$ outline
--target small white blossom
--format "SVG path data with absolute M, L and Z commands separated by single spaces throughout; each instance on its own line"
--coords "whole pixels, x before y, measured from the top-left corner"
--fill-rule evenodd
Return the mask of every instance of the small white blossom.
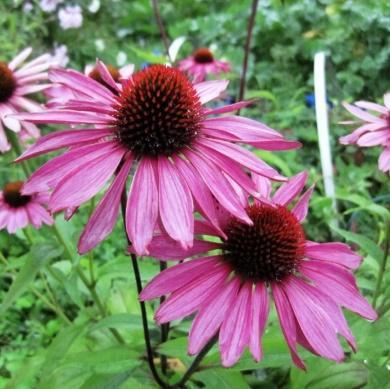
M 26 2 L 25 4 L 24 2 L 22 9 L 24 13 L 29 13 L 33 8 L 33 4 L 30 2 Z
M 54 49 L 54 53 L 52 55 L 52 60 L 56 65 L 61 67 L 65 67 L 69 61 L 68 53 L 68 49 L 66 45 L 56 45 Z
M 116 61 L 118 66 L 124 66 L 126 64 L 127 60 L 127 56 L 125 52 L 121 51 L 117 53 Z
M 104 40 L 100 39 L 96 39 L 95 42 L 95 46 L 98 51 L 103 51 L 105 49 L 105 45 Z
M 58 13 L 58 16 L 60 23 L 61 28 L 65 30 L 67 29 L 78 28 L 82 26 L 83 20 L 82 10 L 80 6 L 79 5 L 75 5 L 73 6 L 69 5 L 64 8 L 61 8 Z
M 94 13 L 96 13 L 100 8 L 100 0 L 92 0 L 88 7 L 89 12 Z
M 63 0 L 40 0 L 40 1 L 39 5 L 42 10 L 43 11 L 47 13 L 53 12 L 56 8 L 58 4 L 62 3 Z

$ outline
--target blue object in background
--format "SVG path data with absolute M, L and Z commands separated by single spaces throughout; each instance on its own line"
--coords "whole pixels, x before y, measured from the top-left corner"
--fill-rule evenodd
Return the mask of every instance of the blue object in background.
M 305 102 L 307 107 L 310 108 L 314 108 L 315 106 L 315 95 L 312 93 L 305 95 Z M 334 105 L 331 100 L 327 98 L 327 104 L 329 109 L 333 109 Z

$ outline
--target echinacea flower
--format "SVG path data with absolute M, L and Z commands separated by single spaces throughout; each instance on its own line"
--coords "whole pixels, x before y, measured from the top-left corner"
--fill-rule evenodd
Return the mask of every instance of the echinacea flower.
M 47 71 L 51 63 L 49 54 L 45 54 L 31 61 L 24 64 L 25 61 L 32 52 L 32 48 L 27 48 L 20 53 L 9 63 L 0 61 L 0 153 L 6 152 L 10 149 L 10 145 L 7 139 L 4 126 L 15 133 L 25 132 L 25 134 L 35 138 L 39 137 L 39 130 L 35 125 L 24 121 L 20 121 L 7 115 L 25 111 L 30 112 L 42 111 L 41 105 L 26 97 L 26 95 L 39 92 L 47 88 L 49 84 L 40 84 L 37 82 L 47 79 Z
M 81 93 L 83 99 L 87 99 L 90 98 L 93 102 L 93 98 L 90 97 L 88 93 L 85 94 L 79 91 L 77 91 L 63 84 L 54 84 L 49 88 L 48 88 L 43 92 L 48 99 L 46 106 L 52 108 L 62 105 L 70 100 L 78 100 Z M 129 64 L 119 68 L 109 65 L 105 66 L 116 83 L 120 83 L 121 81 L 129 78 L 132 74 L 134 70 L 134 64 Z M 106 87 L 111 88 L 102 78 L 96 66 L 87 65 L 84 70 L 84 74 L 98 82 Z
M 384 94 L 384 106 L 375 103 L 364 101 L 360 101 L 356 102 L 352 105 L 347 103 L 342 104 L 352 114 L 358 118 L 363 122 L 361 126 L 348 135 L 340 138 L 340 143 L 345 144 L 343 145 L 354 144 L 363 147 L 383 146 L 384 148 L 379 158 L 379 169 L 385 173 L 390 171 L 390 93 Z M 376 113 L 375 115 L 366 111 L 372 111 Z
M 216 98 L 227 86 L 227 81 L 211 81 L 193 85 L 180 70 L 160 65 L 151 66 L 135 74 L 120 85 L 115 82 L 106 66 L 99 61 L 97 65 L 102 78 L 111 88 L 106 87 L 98 82 L 73 70 L 53 69 L 50 74 L 50 81 L 70 88 L 79 93 L 77 99 L 69 101 L 62 106 L 39 114 L 21 115 L 23 119 L 38 123 L 55 123 L 72 125 L 70 129 L 52 133 L 42 138 L 31 148 L 22 155 L 21 160 L 66 147 L 71 149 L 46 163 L 32 175 L 24 187 L 25 194 L 40 190 L 53 189 L 48 208 L 53 212 L 77 207 L 97 194 L 113 175 L 114 180 L 95 210 L 81 236 L 78 248 L 80 253 L 85 253 L 101 241 L 112 231 L 117 219 L 122 192 L 130 173 L 134 172 L 126 208 L 127 232 L 138 254 L 146 254 L 155 229 L 160 228 L 183 247 L 192 247 L 194 226 L 193 212 L 195 207 L 218 228 L 213 199 L 217 198 L 220 204 L 239 219 L 250 222 L 245 210 L 233 188 L 237 187 L 248 193 L 259 196 L 246 171 L 252 171 L 275 180 L 285 180 L 277 171 L 256 157 L 248 150 L 235 143 L 242 142 L 267 150 L 283 150 L 299 147 L 299 142 L 285 140 L 281 134 L 256 121 L 234 115 L 219 117 L 214 115 L 233 111 L 249 103 L 242 102 L 212 110 L 205 109 L 202 105 Z M 79 125 L 92 127 L 74 128 Z
M 189 355 L 198 354 L 210 339 L 219 333 L 219 347 L 223 366 L 229 367 L 237 362 L 245 347 L 248 347 L 255 360 L 259 361 L 262 357 L 261 339 L 266 326 L 272 294 L 282 331 L 290 350 L 294 363 L 301 368 L 305 366 L 297 351 L 297 343 L 315 354 L 339 362 L 343 360 L 344 353 L 336 335 L 343 335 L 354 350 L 356 345 L 340 307 L 344 307 L 371 320 L 376 319 L 376 313 L 360 294 L 351 270 L 359 266 L 361 258 L 343 243 L 317 243 L 306 240 L 304 231 L 301 225 L 307 213 L 312 187 L 299 197 L 308 176 L 303 172 L 282 185 L 271 198 L 270 194 L 271 188 L 269 180 L 256 176 L 257 188 L 270 203 L 248 203 L 246 211 L 254 224 L 248 225 L 234 217 L 223 214 L 222 221 L 224 236 L 217 232 L 207 221 L 195 221 L 195 232 L 197 236 L 192 248 L 187 252 L 166 236 L 157 235 L 149 245 L 150 255 L 161 260 L 183 260 L 191 256 L 197 256 L 181 264 L 172 266 L 155 277 L 143 290 L 140 296 L 141 300 L 149 300 L 165 295 L 170 295 L 155 313 L 155 319 L 160 324 L 183 318 L 196 312 L 189 335 Z M 204 236 L 214 236 L 212 242 Z M 290 207 L 295 198 L 295 206 Z
M 179 69 L 185 72 L 193 78 L 194 82 L 199 82 L 204 81 L 208 74 L 212 74 L 217 75 L 223 72 L 225 73 L 231 70 L 229 62 L 222 61 L 215 59 L 213 53 L 207 48 L 199 48 L 189 57 L 179 62 Z
M 0 230 L 6 228 L 9 233 L 14 233 L 18 230 L 30 225 L 38 229 L 44 224 L 51 225 L 55 222 L 44 206 L 47 205 L 48 195 L 44 193 L 36 193 L 29 195 L 24 195 L 20 192 L 23 185 L 23 181 L 9 182 L 4 186 L 3 191 L 0 191 Z

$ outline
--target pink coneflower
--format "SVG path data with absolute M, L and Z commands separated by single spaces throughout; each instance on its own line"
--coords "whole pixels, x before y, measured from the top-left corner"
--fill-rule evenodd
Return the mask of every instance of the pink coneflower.
M 361 259 L 347 245 L 340 243 L 317 243 L 306 240 L 301 224 L 306 216 L 312 188 L 303 194 L 291 209 L 290 204 L 300 194 L 307 179 L 306 173 L 301 173 L 282 185 L 271 198 L 269 180 L 257 176 L 255 181 L 260 192 L 269 200 L 269 204 L 255 202 L 247 207 L 248 215 L 254 224 L 248 225 L 234 217 L 223 216 L 223 237 L 207 222 L 195 221 L 195 234 L 199 235 L 189 253 L 165 236 L 156 236 L 149 246 L 150 255 L 162 260 L 171 259 L 182 260 L 191 256 L 198 256 L 181 264 L 171 267 L 157 276 L 145 287 L 140 296 L 143 301 L 170 294 L 168 298 L 156 311 L 155 318 L 159 324 L 179 319 L 197 312 L 189 334 L 189 355 L 197 354 L 211 338 L 219 332 L 219 346 L 223 365 L 227 367 L 237 362 L 246 346 L 258 362 L 262 357 L 261 340 L 269 313 L 270 297 L 268 291 L 272 292 L 281 327 L 295 364 L 301 368 L 306 368 L 296 349 L 298 343 L 313 353 L 338 362 L 345 356 L 336 334 L 343 335 L 354 350 L 357 346 L 339 306 L 345 307 L 371 320 L 376 319 L 376 313 L 358 291 L 351 269 L 358 267 Z M 214 237 L 213 241 L 205 240 L 205 235 Z
M 186 73 L 193 78 L 194 82 L 199 82 L 204 81 L 208 74 L 212 74 L 217 75 L 223 72 L 225 73 L 231 70 L 229 62 L 222 61 L 215 59 L 212 52 L 207 48 L 199 48 L 189 57 L 179 62 L 179 69 Z
M 8 233 L 14 233 L 19 229 L 26 227 L 27 225 L 31 225 L 38 229 L 43 224 L 51 225 L 55 222 L 44 207 L 46 204 L 48 199 L 48 195 L 43 193 L 36 193 L 29 195 L 21 195 L 21 189 L 24 182 L 18 181 L 6 184 L 2 191 L 0 191 L 0 229 L 7 228 Z
M 361 120 L 363 124 L 349 135 L 340 138 L 340 143 L 347 145 L 348 144 L 356 144 L 362 147 L 371 147 L 380 145 L 384 147 L 384 149 L 379 158 L 379 169 L 385 172 L 390 172 L 390 93 L 384 94 L 384 106 L 375 103 L 364 101 L 355 102 L 353 106 L 345 102 L 343 105 L 349 112 Z M 372 111 L 379 113 L 379 117 L 368 112 L 366 110 Z
M 73 128 L 43 137 L 19 159 L 25 159 L 65 147 L 71 147 L 66 153 L 48 162 L 33 174 L 24 187 L 24 193 L 49 189 L 53 189 L 48 208 L 53 212 L 77 207 L 97 194 L 111 177 L 116 176 L 110 187 L 95 210 L 81 236 L 78 248 L 81 253 L 87 252 L 112 231 L 117 219 L 121 195 L 131 170 L 134 174 L 127 203 L 127 232 L 138 254 L 148 253 L 147 247 L 157 226 L 186 248 L 193 245 L 193 215 L 194 207 L 218 228 L 214 207 L 213 196 L 230 212 L 240 219 L 250 223 L 245 209 L 233 188 L 237 186 L 246 192 L 258 196 L 254 185 L 245 172 L 249 170 L 278 181 L 284 179 L 272 168 L 235 142 L 244 142 L 266 150 L 284 150 L 298 147 L 300 143 L 286 140 L 279 133 L 256 121 L 236 116 L 215 117 L 216 114 L 231 112 L 249 103 L 242 102 L 208 111 L 202 105 L 216 98 L 227 86 L 227 81 L 212 81 L 192 85 L 180 70 L 160 65 L 151 66 L 135 74 L 121 86 L 116 83 L 105 66 L 98 61 L 100 76 L 111 88 L 73 70 L 53 69 L 50 74 L 51 81 L 73 89 L 80 94 L 77 100 L 71 100 L 62 107 L 39 114 L 22 115 L 21 117 L 36 123 L 55 123 L 73 125 L 89 125 L 93 128 Z
M 39 137 L 39 131 L 35 125 L 6 116 L 7 115 L 23 111 L 31 112 L 42 111 L 41 105 L 24 96 L 38 92 L 44 90 L 48 85 L 36 83 L 47 78 L 47 70 L 50 65 L 50 54 L 45 54 L 23 65 L 24 62 L 31 53 L 32 48 L 26 48 L 14 58 L 10 63 L 0 62 L 0 153 L 10 150 L 10 145 L 7 139 L 4 126 L 15 133 L 25 132 L 25 135 L 35 138 Z
M 78 100 L 81 94 L 83 99 L 88 99 L 93 100 L 88 93 L 85 94 L 62 84 L 54 85 L 44 91 L 45 95 L 48 99 L 46 106 L 52 108 L 62 105 L 70 100 L 74 99 Z M 110 74 L 116 83 L 120 83 L 121 81 L 129 78 L 132 74 L 134 70 L 134 64 L 129 64 L 119 68 L 117 68 L 111 65 L 105 65 Z M 102 78 L 96 66 L 87 65 L 84 70 L 84 74 L 88 76 L 106 87 L 111 88 Z

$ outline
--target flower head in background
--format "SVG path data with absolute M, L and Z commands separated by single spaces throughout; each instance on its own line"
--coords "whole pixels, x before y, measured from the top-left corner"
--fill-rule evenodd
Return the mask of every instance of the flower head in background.
M 54 123 L 70 125 L 68 130 L 55 132 L 42 138 L 19 159 L 21 160 L 64 148 L 70 148 L 63 154 L 46 163 L 31 176 L 24 188 L 25 195 L 40 190 L 53 189 L 48 208 L 53 212 L 77 207 L 97 194 L 111 178 L 115 178 L 93 213 L 81 236 L 78 248 L 80 253 L 85 253 L 105 238 L 113 229 L 117 219 L 121 195 L 131 170 L 134 174 L 127 203 L 127 233 L 138 255 L 148 253 L 148 246 L 157 227 L 185 248 L 192 247 L 194 226 L 193 211 L 198 210 L 218 229 L 213 198 L 239 219 L 251 223 L 236 191 L 260 196 L 246 172 L 254 172 L 275 180 L 285 180 L 277 171 L 236 143 L 246 143 L 265 150 L 279 150 L 294 149 L 300 146 L 299 142 L 285 140 L 282 135 L 259 122 L 238 116 L 217 116 L 245 107 L 249 102 L 241 102 L 212 110 L 203 105 L 218 97 L 227 87 L 227 81 L 211 81 L 193 85 L 184 74 L 177 69 L 159 65 L 150 66 L 117 84 L 104 64 L 98 60 L 97 67 L 101 77 L 109 88 L 91 78 L 72 70 L 53 69 L 50 74 L 51 81 L 73 90 L 78 96 L 61 106 L 40 114 L 23 115 L 18 118 L 36 123 Z
M 83 99 L 88 99 L 90 98 L 89 94 L 82 93 L 62 84 L 53 84 L 50 88 L 46 89 L 44 93 L 48 100 L 46 106 L 51 108 L 61 106 L 70 100 L 79 99 L 81 94 Z M 121 81 L 129 78 L 132 74 L 134 70 L 134 64 L 129 64 L 120 68 L 110 65 L 106 65 L 107 69 L 114 81 L 120 85 Z M 91 65 L 87 65 L 84 70 L 84 74 L 98 82 L 106 87 L 111 88 L 112 92 L 116 93 L 116 90 L 112 89 L 104 80 L 101 76 L 96 66 Z
M 207 75 L 211 74 L 218 75 L 224 72 L 229 72 L 231 69 L 229 62 L 222 61 L 215 59 L 213 53 L 207 48 L 199 48 L 189 57 L 179 62 L 179 69 L 186 73 L 193 78 L 194 82 L 199 82 L 204 81 Z
M 16 133 L 24 133 L 25 138 L 31 137 L 35 138 L 39 137 L 39 129 L 34 125 L 24 121 L 20 121 L 10 117 L 6 117 L 7 115 L 25 111 L 30 112 L 42 111 L 41 105 L 26 97 L 27 95 L 41 91 L 47 88 L 50 84 L 40 84 L 39 82 L 43 80 L 47 80 L 47 71 L 51 64 L 50 58 L 50 54 L 45 54 L 29 62 L 24 63 L 31 53 L 32 48 L 27 48 L 20 53 L 9 63 L 0 61 L 0 153 L 6 152 L 10 149 L 10 145 L 7 139 L 5 129 L 6 128 Z
M 21 189 L 24 183 L 21 181 L 6 184 L 0 194 L 0 230 L 6 228 L 9 233 L 14 233 L 19 229 L 26 227 L 27 225 L 31 225 L 38 229 L 44 224 L 51 225 L 55 222 L 53 219 L 45 208 L 49 195 L 42 193 L 36 193 L 29 195 L 21 195 Z
M 82 10 L 79 5 L 67 5 L 66 7 L 62 8 L 58 11 L 58 18 L 60 23 L 60 27 L 65 30 L 68 29 L 74 29 L 82 27 L 83 19 Z
M 39 5 L 43 12 L 50 13 L 54 11 L 56 11 L 55 10 L 59 4 L 63 2 L 63 0 L 40 0 Z
M 297 353 L 297 343 L 317 355 L 340 362 L 345 355 L 336 335 L 342 335 L 354 350 L 356 345 L 340 307 L 342 306 L 371 320 L 376 319 L 376 313 L 360 294 L 351 270 L 358 267 L 361 259 L 347 245 L 340 243 L 317 243 L 306 240 L 304 231 L 301 225 L 306 216 L 312 188 L 299 197 L 307 178 L 306 172 L 291 178 L 270 197 L 271 188 L 269 180 L 257 175 L 254 180 L 259 191 L 270 203 L 247 203 L 247 212 L 253 224 L 249 225 L 225 213 L 220 214 L 224 237 L 207 222 L 195 221 L 195 234 L 199 236 L 194 242 L 193 247 L 187 252 L 165 236 L 156 236 L 149 246 L 150 255 L 162 260 L 183 260 L 191 256 L 195 258 L 169 268 L 157 276 L 145 287 L 140 296 L 145 301 L 169 294 L 154 316 L 159 324 L 180 319 L 197 312 L 189 334 L 189 355 L 198 354 L 208 341 L 219 332 L 219 346 L 223 365 L 228 367 L 237 362 L 246 346 L 258 362 L 262 357 L 261 339 L 265 329 L 270 305 L 270 291 L 273 297 L 281 328 L 295 364 L 304 369 L 304 363 Z M 219 237 L 220 242 L 207 240 L 205 236 Z M 295 204 L 291 209 L 291 203 L 295 200 Z
M 362 121 L 361 126 L 348 135 L 340 138 L 340 143 L 346 145 L 351 144 L 355 144 L 361 147 L 383 146 L 384 149 L 380 156 L 378 165 L 380 170 L 386 173 L 390 171 L 390 93 L 384 94 L 384 106 L 375 103 L 364 101 L 360 101 L 356 102 L 352 105 L 347 103 L 342 104 L 348 111 Z M 376 114 L 369 113 L 369 111 L 375 112 Z

